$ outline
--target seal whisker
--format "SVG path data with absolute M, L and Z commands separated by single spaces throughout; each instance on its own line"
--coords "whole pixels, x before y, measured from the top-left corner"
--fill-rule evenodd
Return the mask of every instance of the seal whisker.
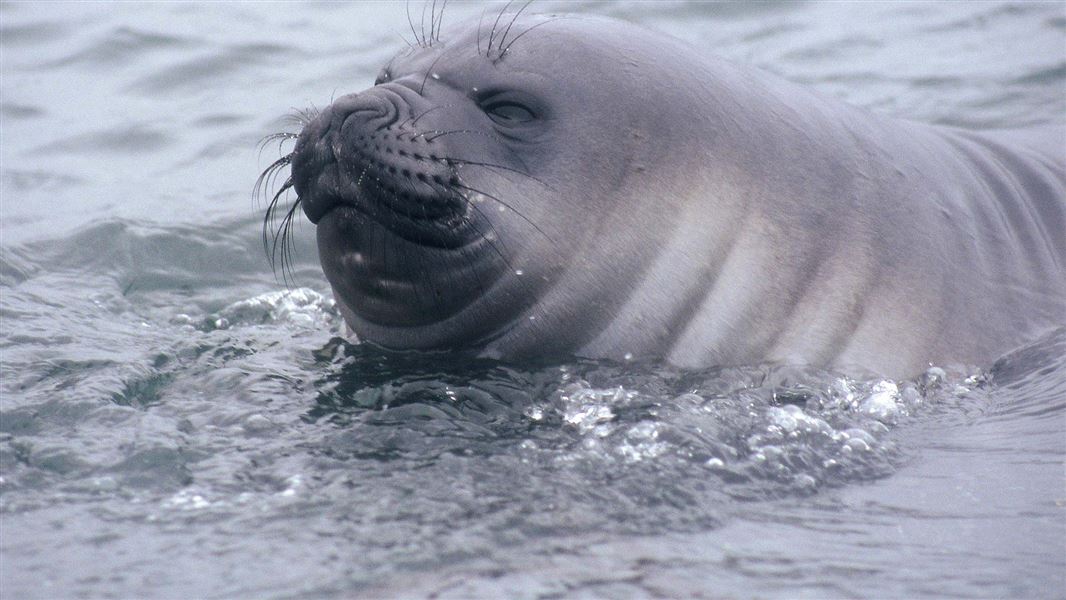
M 483 211 L 476 205 L 467 201 L 467 206 L 482 216 L 488 224 L 493 237 L 489 237 L 479 228 L 474 220 L 464 217 L 463 222 L 469 225 L 483 240 L 489 244 L 509 269 L 512 268 L 510 261 L 506 256 L 509 252 L 504 241 L 499 235 L 491 221 Z M 504 248 L 501 251 L 500 247 Z
M 474 230 L 480 239 L 486 242 L 493 251 L 504 264 L 509 271 L 513 271 L 514 269 L 510 261 L 505 254 L 497 245 L 495 241 L 482 232 L 473 220 L 464 217 L 463 222 Z M 486 289 L 475 266 L 474 259 L 467 251 L 465 247 L 460 250 L 460 254 L 466 258 L 471 271 L 477 280 L 479 289 L 482 293 Z M 474 210 L 483 215 L 484 213 L 475 207 L 471 206 Z
M 253 191 L 253 199 L 257 199 L 266 194 L 268 189 L 273 186 L 273 182 L 276 175 L 280 170 L 291 163 L 292 155 L 288 154 L 276 160 L 263 171 L 256 180 Z
M 264 217 L 263 241 L 265 245 L 272 237 L 276 239 L 277 235 L 277 231 L 274 227 L 274 223 L 277 217 L 278 212 L 280 208 L 280 201 L 283 194 L 289 189 L 289 185 L 283 185 L 275 194 L 269 204 Z M 286 180 L 286 184 L 290 183 Z
M 440 41 L 439 37 L 441 32 L 444 14 L 446 8 L 449 0 L 444 0 L 441 10 L 440 16 L 438 20 L 438 41 Z
M 476 32 L 476 45 L 477 53 L 480 57 L 481 53 L 481 33 L 484 17 L 487 11 L 487 7 L 483 9 L 481 16 L 480 16 Z M 486 54 L 487 57 L 487 51 Z
M 493 235 L 493 238 L 488 237 L 477 225 L 475 221 L 464 217 L 463 222 L 470 226 L 489 246 L 500 259 L 509 272 L 515 272 L 516 270 L 513 264 L 506 254 L 510 253 L 503 239 L 496 230 L 491 221 L 480 208 L 473 204 L 467 205 L 482 216 L 488 224 Z M 527 279 L 520 279 L 522 287 L 528 292 L 531 292 L 531 282 Z M 532 298 L 534 294 L 530 293 L 528 297 Z M 472 269 L 476 276 L 477 270 Z M 503 250 L 499 249 L 501 245 Z
M 433 62 L 427 70 L 419 90 L 419 95 L 423 95 L 424 90 L 426 83 L 438 61 L 445 55 L 442 52 Z
M 552 244 L 556 244 L 555 240 L 544 231 L 534 222 L 517 209 L 495 196 L 478 189 L 460 183 L 456 186 L 470 191 L 480 194 L 493 200 L 511 211 L 525 221 Z
M 410 0 L 405 0 L 405 6 L 406 14 L 409 26 L 416 41 L 420 47 L 425 47 L 422 43 L 414 26 L 410 11 Z
M 500 141 L 496 137 L 481 131 L 464 129 L 462 130 L 450 130 L 444 131 L 434 130 L 424 131 L 412 137 L 412 139 L 423 138 L 428 142 L 432 142 L 440 137 L 447 135 L 464 133 L 469 134 L 482 135 L 496 141 Z
M 276 275 L 279 252 L 279 242 L 281 246 L 280 260 L 282 269 L 282 279 L 288 285 L 289 279 L 288 272 L 292 270 L 294 244 L 290 233 L 293 225 L 295 215 L 301 206 L 301 201 L 298 197 L 288 209 L 281 222 L 280 226 L 275 229 L 273 225 L 280 206 L 281 197 L 294 186 L 290 177 L 278 191 L 273 198 L 266 212 L 264 219 L 263 236 L 264 250 L 268 250 L 267 254 L 272 269 Z
M 436 10 L 437 0 L 432 0 L 430 11 L 430 33 L 429 38 L 431 46 L 436 37 Z
M 555 16 L 539 23 L 533 25 L 515 36 L 502 51 L 499 58 L 502 59 L 511 46 L 526 34 L 539 27 L 563 18 L 565 17 Z
M 263 172 L 266 176 L 264 182 L 263 192 L 267 194 L 267 190 L 275 187 L 278 179 L 283 177 L 284 168 L 291 165 L 292 157 L 291 153 L 280 158 L 269 168 L 269 172 Z
M 523 6 L 517 11 L 515 13 L 507 27 L 503 32 L 500 41 L 499 47 L 501 48 L 500 55 L 501 59 L 506 50 L 504 47 L 508 35 L 512 27 L 522 13 L 534 0 L 527 0 Z
M 296 221 L 295 216 L 300 207 L 298 200 L 292 206 L 284 218 L 281 238 L 282 256 L 282 275 L 283 281 L 287 287 L 296 285 L 295 268 L 295 243 L 293 233 Z
M 267 144 L 276 140 L 285 140 L 298 138 L 298 134 L 291 132 L 276 132 L 265 136 L 258 142 L 257 147 L 261 150 Z
M 511 172 L 524 176 L 552 191 L 556 191 L 553 187 L 534 176 L 521 170 L 501 165 L 464 159 L 453 157 L 442 157 L 443 160 L 458 164 L 466 165 L 479 166 L 489 168 L 493 168 Z
M 305 108 L 291 107 L 291 113 L 283 116 L 282 121 L 297 125 L 302 128 L 309 124 L 317 117 L 320 112 L 317 108 L 313 106 Z
M 513 0 L 509 0 L 498 14 L 491 30 L 490 33 L 486 55 L 487 57 L 491 54 L 493 43 L 495 39 L 496 31 L 502 17 L 513 3 Z
M 432 107 L 428 109 L 412 119 L 408 119 L 410 122 L 410 126 L 415 126 L 420 119 L 431 112 L 435 111 L 435 110 L 453 107 L 456 106 L 453 104 L 448 104 L 444 105 L 440 105 Z M 397 127 L 402 127 L 408 122 L 406 121 Z
M 440 43 L 440 35 L 442 27 L 444 14 L 448 0 L 443 0 L 441 4 L 441 9 L 435 20 L 435 27 L 431 33 L 431 38 Z M 436 3 L 436 0 L 434 0 L 434 7 Z
M 447 131 L 431 130 L 425 131 L 417 134 L 412 137 L 411 140 L 431 134 L 435 134 L 431 139 L 427 139 L 427 143 L 433 141 L 440 137 L 447 135 L 460 134 L 464 133 L 483 136 L 495 142 L 502 144 L 503 142 L 500 138 L 487 132 L 476 130 L 465 129 L 461 130 L 451 130 Z
M 431 44 L 426 37 L 425 26 L 425 16 L 427 8 L 429 5 L 429 0 L 423 0 L 423 7 L 420 21 L 420 25 L 422 37 L 422 41 L 426 44 L 422 47 L 427 48 L 431 46 Z

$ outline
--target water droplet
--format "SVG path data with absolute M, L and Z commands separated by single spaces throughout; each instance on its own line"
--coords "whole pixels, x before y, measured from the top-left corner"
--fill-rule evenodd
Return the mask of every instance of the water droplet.
M 473 87 L 472 90 L 472 92 L 477 92 L 480 90 L 476 87 Z
M 631 353 L 626 353 L 623 358 L 627 361 L 631 361 L 633 358 L 633 354 Z
M 518 270 L 515 270 L 515 275 L 520 276 L 524 274 L 524 271 L 520 269 L 516 269 Z
M 505 207 L 501 205 L 501 206 L 498 207 L 498 211 L 500 212 L 504 212 L 505 211 Z
M 528 317 L 530 321 L 534 321 L 536 318 L 535 314 Z
M 438 80 L 440 79 L 440 75 L 437 73 L 432 73 L 431 76 L 433 79 Z

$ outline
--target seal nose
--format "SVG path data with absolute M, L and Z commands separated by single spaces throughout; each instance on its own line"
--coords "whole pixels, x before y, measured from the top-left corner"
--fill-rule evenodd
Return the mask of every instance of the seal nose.
M 361 118 L 367 121 L 378 119 L 394 120 L 397 111 L 395 106 L 377 94 L 353 93 L 337 98 L 331 105 L 329 109 L 331 114 L 329 129 L 339 131 L 347 119 L 358 112 Z
M 389 113 L 395 113 L 395 109 L 387 102 L 368 94 L 348 94 L 337 99 L 304 127 L 297 139 L 292 158 L 292 178 L 295 191 L 301 199 L 304 212 L 314 224 L 337 203 L 341 184 L 337 167 L 338 155 L 341 149 L 341 132 L 345 122 L 354 115 L 358 115 L 363 122 L 384 118 L 392 118 Z
M 367 94 L 348 94 L 337 99 L 304 127 L 297 140 L 292 161 L 292 171 L 294 186 L 297 194 L 302 196 L 307 192 L 315 174 L 337 159 L 338 139 L 345 122 L 350 117 L 358 114 L 362 120 L 367 121 L 384 118 L 395 119 L 396 108 L 391 104 L 379 97 Z
M 366 207 L 374 198 L 387 205 L 389 210 L 419 219 L 434 219 L 456 214 L 461 203 L 455 189 L 458 179 L 453 165 L 434 149 L 432 137 L 407 125 L 414 110 L 409 101 L 421 99 L 407 88 L 382 85 L 358 94 L 348 94 L 337 99 L 306 126 L 298 137 L 291 160 L 293 185 L 307 217 L 314 223 L 340 204 Z

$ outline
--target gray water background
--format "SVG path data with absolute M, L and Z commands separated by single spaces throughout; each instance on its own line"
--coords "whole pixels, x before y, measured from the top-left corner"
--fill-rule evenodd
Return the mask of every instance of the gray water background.
M 4 598 L 396 596 L 491 597 L 1066 597 L 1066 331 L 1061 330 L 989 366 L 941 365 L 912 380 L 853 379 L 836 373 L 779 365 L 750 365 L 684 373 L 654 365 L 577 362 L 561 365 L 519 365 L 384 353 L 338 339 L 343 330 L 317 263 L 311 226 L 298 228 L 295 286 L 278 282 L 264 258 L 252 183 L 278 150 L 256 151 L 263 135 L 294 127 L 281 116 L 368 86 L 408 31 L 403 3 L 2 3 L 0 13 L 0 590 Z M 750 63 L 872 110 L 905 118 L 976 128 L 1060 124 L 1066 116 L 1066 8 L 1063 4 L 986 2 L 806 3 L 542 2 L 537 10 L 585 11 L 628 19 L 690 41 L 700 51 Z M 479 14 L 483 5 L 451 3 L 447 19 Z

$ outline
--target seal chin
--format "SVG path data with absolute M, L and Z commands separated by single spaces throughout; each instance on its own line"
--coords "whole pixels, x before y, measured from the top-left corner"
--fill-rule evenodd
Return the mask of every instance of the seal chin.
M 432 246 L 397 234 L 395 224 L 386 225 L 355 207 L 343 203 L 325 213 L 317 224 L 316 233 L 321 264 L 337 298 L 352 315 L 369 325 L 391 327 L 416 327 L 438 322 L 462 310 L 485 292 L 485 286 L 490 285 L 503 273 L 493 255 L 481 246 L 490 242 L 476 236 L 468 244 L 455 248 Z

